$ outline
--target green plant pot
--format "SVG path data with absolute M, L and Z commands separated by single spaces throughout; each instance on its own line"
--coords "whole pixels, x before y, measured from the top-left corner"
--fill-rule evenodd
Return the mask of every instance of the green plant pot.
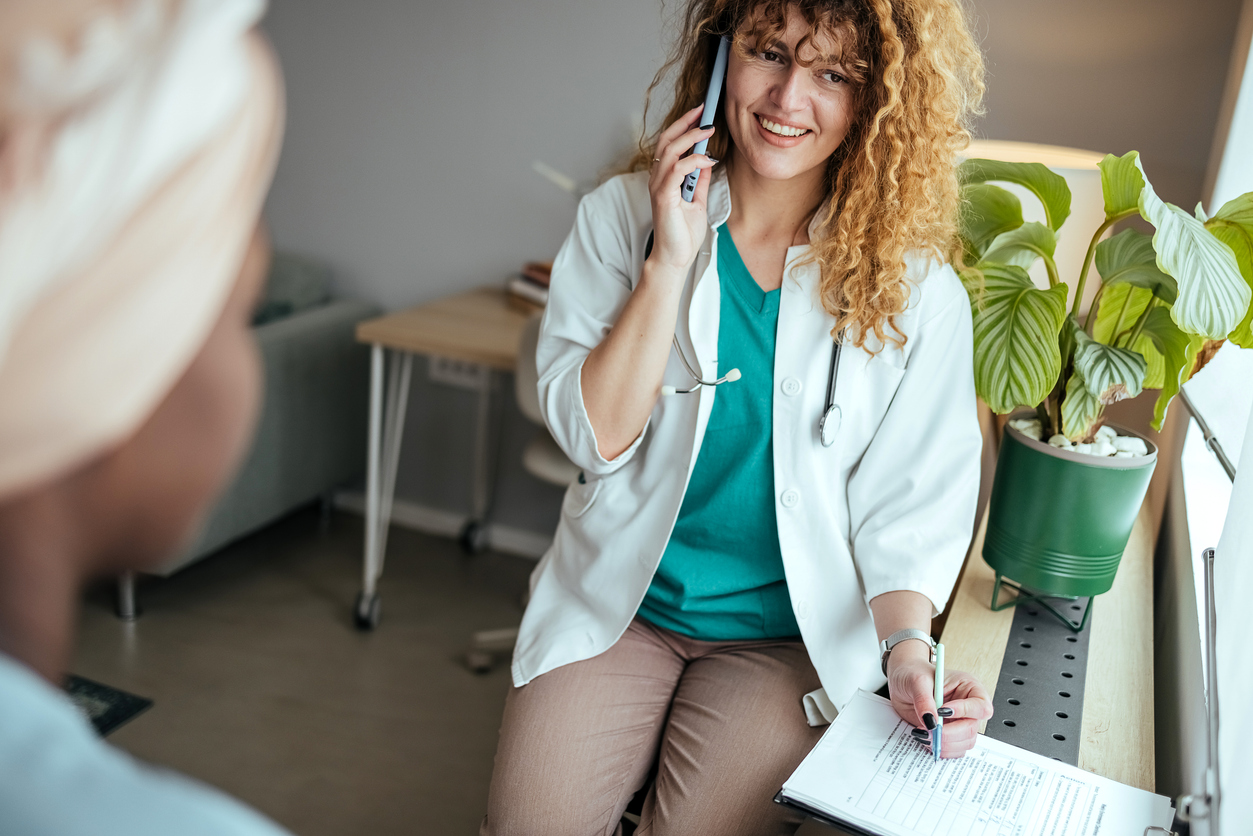
M 1115 426 L 1119 434 L 1140 437 L 1150 450 L 1147 456 L 1131 458 L 1098 457 L 1063 450 L 1028 437 L 1007 425 L 1004 430 L 990 501 L 983 557 L 994 570 L 1036 594 L 1071 597 L 1098 595 L 1109 590 L 1144 499 L 1156 463 L 1157 447 L 1143 435 Z

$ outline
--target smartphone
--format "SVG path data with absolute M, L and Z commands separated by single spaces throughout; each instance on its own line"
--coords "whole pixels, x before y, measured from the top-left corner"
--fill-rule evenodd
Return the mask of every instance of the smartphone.
M 701 118 L 703 128 L 713 124 L 713 122 L 725 76 L 730 44 L 726 36 L 721 36 L 706 95 Z M 701 171 L 697 169 L 689 174 L 684 180 L 681 187 L 682 199 L 687 202 L 692 202 Z M 698 155 L 706 152 L 708 140 L 704 139 L 697 143 L 692 151 Z

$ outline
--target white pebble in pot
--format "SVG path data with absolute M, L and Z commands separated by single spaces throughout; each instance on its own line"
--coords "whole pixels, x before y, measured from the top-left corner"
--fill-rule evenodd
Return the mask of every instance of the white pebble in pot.
M 1098 437 L 1097 441 L 1093 442 L 1091 454 L 1101 456 L 1113 456 L 1117 451 L 1116 447 L 1103 437 Z
M 1147 446 L 1143 440 L 1137 437 L 1126 437 L 1120 436 L 1113 439 L 1112 443 L 1118 452 L 1127 453 L 1133 456 L 1142 456 L 1147 455 L 1148 451 Z

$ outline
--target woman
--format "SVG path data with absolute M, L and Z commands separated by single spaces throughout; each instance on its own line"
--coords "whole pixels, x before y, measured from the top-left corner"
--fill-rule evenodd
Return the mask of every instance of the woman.
M 80 585 L 88 578 L 153 568 L 183 548 L 244 451 L 259 400 L 260 368 L 249 324 L 268 256 L 257 220 L 277 155 L 282 112 L 281 84 L 272 54 L 254 29 L 264 7 L 259 0 L 17 0 L 0 6 L 0 707 L 0 832 L 40 836 L 89 834 L 279 836 L 283 831 L 246 807 L 196 782 L 147 766 L 103 742 L 58 686 L 67 668 Z
M 691 0 L 687 10 L 673 107 L 666 126 L 626 173 L 587 196 L 557 261 L 538 351 L 540 397 L 551 431 L 583 474 L 567 493 L 554 544 L 536 570 L 517 646 L 483 833 L 613 833 L 629 799 L 655 770 L 639 833 L 790 833 L 800 822 L 770 799 L 844 701 L 858 688 L 887 687 L 898 714 L 920 729 L 935 724 L 929 622 L 946 601 L 968 545 L 977 493 L 980 440 L 975 410 L 969 305 L 957 276 L 940 258 L 953 240 L 958 199 L 953 158 L 969 137 L 963 121 L 980 104 L 982 63 L 957 0 Z M 943 757 L 961 757 L 992 710 L 985 689 L 965 673 L 947 674 Z M 723 34 L 731 41 L 723 103 L 707 129 L 700 111 L 716 42 Z M 682 202 L 679 183 L 693 170 L 701 173 L 694 201 Z M 709 156 L 688 152 L 708 137 Z

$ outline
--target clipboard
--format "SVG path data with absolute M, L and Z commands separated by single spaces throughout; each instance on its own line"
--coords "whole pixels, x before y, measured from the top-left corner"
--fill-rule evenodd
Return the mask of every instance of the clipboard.
M 782 806 L 803 814 L 823 825 L 841 830 L 852 836 L 884 836 L 880 833 L 865 829 L 855 824 L 833 818 L 806 805 L 786 799 L 781 789 L 773 798 L 774 802 Z M 1147 826 L 1141 836 L 1179 836 L 1175 831 L 1155 826 Z
M 844 831 L 852 836 L 882 836 L 882 834 L 873 832 L 851 823 L 835 819 L 806 805 L 786 799 L 781 789 L 774 797 L 773 801 L 782 806 L 801 813 L 821 824 Z

